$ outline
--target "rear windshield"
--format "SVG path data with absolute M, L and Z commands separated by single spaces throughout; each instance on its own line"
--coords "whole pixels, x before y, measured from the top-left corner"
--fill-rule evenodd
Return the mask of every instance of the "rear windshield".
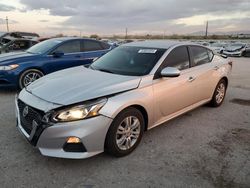
M 93 63 L 90 67 L 90 68 L 101 71 L 108 72 L 115 74 L 125 75 L 136 76 L 140 76 L 149 74 L 152 69 L 156 64 L 166 50 L 167 49 L 145 48 L 137 47 L 125 46 L 121 46 L 111 51 Z

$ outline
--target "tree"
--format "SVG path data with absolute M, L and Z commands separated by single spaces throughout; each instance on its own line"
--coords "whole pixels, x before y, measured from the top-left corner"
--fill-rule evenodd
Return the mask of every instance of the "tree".
M 90 38 L 99 39 L 99 36 L 97 34 L 94 34 L 90 35 Z

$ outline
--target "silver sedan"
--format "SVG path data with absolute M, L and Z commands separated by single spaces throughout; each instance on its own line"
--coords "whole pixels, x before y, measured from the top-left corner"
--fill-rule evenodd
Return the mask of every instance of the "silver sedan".
M 210 49 L 199 45 L 169 41 L 146 41 L 129 43 L 118 47 L 95 61 L 87 68 L 83 66 L 64 70 L 50 74 L 36 81 L 20 92 L 16 99 L 17 127 L 30 143 L 38 148 L 43 155 L 47 156 L 67 158 L 87 158 L 105 151 L 112 155 L 120 157 L 131 153 L 139 144 L 144 132 L 182 114 L 207 103 L 214 107 L 220 106 L 224 99 L 229 80 L 229 76 L 232 68 L 232 62 L 214 54 Z

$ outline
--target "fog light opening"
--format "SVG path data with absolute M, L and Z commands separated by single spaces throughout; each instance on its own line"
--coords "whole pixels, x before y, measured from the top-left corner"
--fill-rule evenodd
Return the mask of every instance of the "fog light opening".
M 65 143 L 63 147 L 63 150 L 66 152 L 87 152 L 85 147 L 81 141 L 81 139 L 77 137 L 69 137 Z
M 74 144 L 81 143 L 81 142 L 80 138 L 76 137 L 70 137 L 68 138 L 66 143 L 70 144 Z

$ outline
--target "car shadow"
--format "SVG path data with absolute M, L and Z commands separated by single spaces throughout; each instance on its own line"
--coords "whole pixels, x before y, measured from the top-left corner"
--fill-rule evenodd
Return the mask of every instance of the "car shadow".
M 19 92 L 19 90 L 11 88 L 0 88 L 0 94 L 14 94 Z

